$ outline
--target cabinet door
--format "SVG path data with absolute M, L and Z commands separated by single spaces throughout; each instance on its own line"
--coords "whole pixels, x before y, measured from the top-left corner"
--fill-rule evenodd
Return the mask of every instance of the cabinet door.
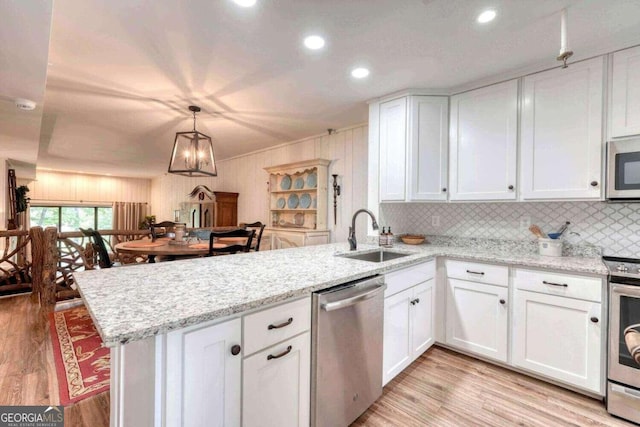
M 433 328 L 434 310 L 434 280 L 432 279 L 418 285 L 413 288 L 414 292 L 412 301 L 415 303 L 411 305 L 412 315 L 412 355 L 412 360 L 414 360 L 427 350 L 434 342 L 434 332 Z
M 244 360 L 243 367 L 243 425 L 249 427 L 254 426 L 267 427 L 271 426 L 280 427 L 309 426 L 310 420 L 310 336 L 308 331 L 278 345 L 273 346 Z
M 448 98 L 432 96 L 411 96 L 410 101 L 410 112 L 409 117 L 410 125 L 409 184 L 409 200 L 446 200 L 447 196 L 448 132 Z
M 167 334 L 167 347 L 166 426 L 175 426 L 196 427 L 205 425 L 210 426 L 240 426 L 241 380 L 241 355 L 231 355 L 232 346 L 241 343 L 241 319 L 235 319 L 220 324 L 171 332 Z
M 413 288 L 411 288 L 384 299 L 384 327 L 383 356 L 383 386 L 387 383 L 412 362 L 412 349 L 411 312 L 410 308 L 414 293 Z
M 614 53 L 613 58 L 611 110 L 611 137 L 621 137 L 640 134 L 640 47 L 636 47 Z
M 601 360 L 602 355 L 601 338 L 601 304 L 592 302 L 526 291 L 516 290 L 514 312 L 513 347 L 513 365 L 601 394 Z
M 499 84 L 453 96 L 451 100 L 450 143 L 450 199 L 455 200 L 512 200 L 516 198 L 516 157 L 518 114 L 518 84 L 517 79 Z
M 508 314 L 507 304 L 508 298 L 508 288 L 459 280 L 449 278 L 446 308 L 447 315 L 446 328 L 446 342 L 450 345 L 501 361 L 507 362 Z
M 380 137 L 379 141 L 380 147 L 380 172 L 379 176 L 380 194 L 380 201 L 405 201 L 406 185 L 406 153 L 407 137 L 406 133 L 407 121 L 407 98 L 401 98 L 380 104 Z
M 522 188 L 522 199 L 600 199 L 602 195 L 602 164 L 603 138 L 602 124 L 603 92 L 603 57 L 576 63 L 565 69 L 559 68 L 525 77 L 523 93 L 521 146 Z
M 284 249 L 289 248 L 300 247 L 305 246 L 305 235 L 302 233 L 292 233 L 282 232 L 278 231 L 273 233 L 273 249 Z

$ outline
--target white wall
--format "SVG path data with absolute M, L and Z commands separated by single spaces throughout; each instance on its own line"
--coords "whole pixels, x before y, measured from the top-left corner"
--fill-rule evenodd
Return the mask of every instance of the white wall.
M 156 215 L 158 220 L 173 219 L 173 211 L 179 208 L 181 202 L 189 201 L 188 195 L 196 185 L 203 184 L 215 191 L 239 192 L 238 222 L 248 222 L 261 221 L 268 224 L 268 194 L 267 190 L 268 174 L 264 171 L 264 167 L 317 158 L 330 159 L 329 174 L 339 174 L 338 181 L 342 188 L 342 195 L 338 197 L 337 225 L 334 225 L 332 187 L 329 181 L 329 210 L 328 219 L 333 241 L 346 241 L 352 214 L 356 209 L 367 206 L 367 170 L 368 166 L 367 141 L 368 126 L 365 124 L 354 127 L 341 129 L 332 135 L 318 136 L 283 144 L 279 146 L 218 162 L 218 176 L 214 178 L 190 178 L 169 174 L 153 179 L 151 189 L 151 212 Z M 362 242 L 366 233 L 366 220 L 362 215 L 358 221 L 358 235 Z
M 37 170 L 36 175 L 36 180 L 27 183 L 30 190 L 28 196 L 33 201 L 82 202 L 149 202 L 151 198 L 151 179 L 116 177 Z

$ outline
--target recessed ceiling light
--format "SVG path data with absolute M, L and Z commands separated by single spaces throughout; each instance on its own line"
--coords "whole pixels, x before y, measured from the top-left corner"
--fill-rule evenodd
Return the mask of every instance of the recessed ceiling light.
M 257 0 L 233 0 L 236 4 L 242 7 L 253 7 L 256 3 Z
M 304 40 L 304 44 L 308 49 L 315 50 L 321 49 L 325 44 L 325 40 L 321 37 L 317 35 L 313 35 L 306 37 Z
M 367 77 L 370 73 L 370 71 L 366 68 L 360 67 L 352 70 L 351 73 L 352 77 L 360 79 Z
M 495 10 L 487 10 L 483 12 L 477 17 L 477 22 L 482 24 L 487 23 L 495 19 L 495 18 L 497 14 Z

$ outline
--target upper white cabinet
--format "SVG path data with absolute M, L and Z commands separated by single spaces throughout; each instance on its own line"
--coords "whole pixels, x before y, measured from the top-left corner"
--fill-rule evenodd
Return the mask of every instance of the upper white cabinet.
M 448 148 L 448 98 L 431 96 L 410 96 L 409 135 L 410 150 L 409 173 L 409 200 L 413 201 L 426 200 L 447 200 L 447 170 Z
M 380 104 L 379 117 L 379 136 L 380 156 L 379 169 L 380 201 L 401 201 L 446 200 L 447 158 L 448 98 L 441 96 L 409 96 L 396 99 Z
M 603 108 L 603 78 L 604 57 L 572 64 L 566 69 L 559 68 L 525 77 L 523 88 L 521 138 L 521 166 L 522 198 L 526 200 L 537 199 L 598 199 L 602 198 Z
M 404 201 L 406 194 L 406 157 L 407 135 L 407 98 L 400 98 L 380 104 L 380 125 L 379 129 L 380 159 L 380 173 L 379 177 L 380 189 L 380 201 Z
M 518 80 L 514 80 L 467 92 L 451 97 L 450 144 L 450 200 L 514 200 L 516 196 L 516 187 L 518 104 Z
M 611 93 L 611 137 L 621 137 L 640 134 L 640 47 L 620 51 L 613 54 L 613 63 Z

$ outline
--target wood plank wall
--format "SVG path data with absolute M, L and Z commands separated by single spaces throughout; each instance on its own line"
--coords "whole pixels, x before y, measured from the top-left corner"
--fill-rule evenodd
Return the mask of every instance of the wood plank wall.
M 251 222 L 259 220 L 268 224 L 268 195 L 267 188 L 268 174 L 264 171 L 264 167 L 317 158 L 331 159 L 329 174 L 339 174 L 338 181 L 342 188 L 342 194 L 338 199 L 337 225 L 334 225 L 333 206 L 333 190 L 329 181 L 329 222 L 333 241 L 346 241 L 352 214 L 357 209 L 367 206 L 368 126 L 364 124 L 358 126 L 339 130 L 331 136 L 327 135 L 312 137 L 230 159 L 218 161 L 218 176 L 214 178 L 190 178 L 173 175 L 166 175 L 153 179 L 151 189 L 151 211 L 160 220 L 172 220 L 174 210 L 179 208 L 181 202 L 189 201 L 188 195 L 196 185 L 203 184 L 215 191 L 239 192 L 238 218 L 239 222 Z M 358 239 L 363 242 L 366 235 L 366 219 L 362 215 L 358 221 Z

